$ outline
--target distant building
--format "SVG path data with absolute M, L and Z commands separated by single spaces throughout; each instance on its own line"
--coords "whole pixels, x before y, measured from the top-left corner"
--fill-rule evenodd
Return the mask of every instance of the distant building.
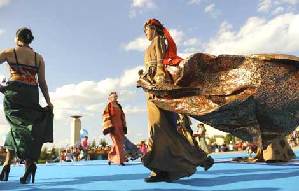
M 74 116 L 70 116 L 72 117 L 71 128 L 71 136 L 70 145 L 74 146 L 75 145 L 79 145 L 81 140 L 80 139 L 81 122 L 80 118 L 83 116 L 75 115 Z

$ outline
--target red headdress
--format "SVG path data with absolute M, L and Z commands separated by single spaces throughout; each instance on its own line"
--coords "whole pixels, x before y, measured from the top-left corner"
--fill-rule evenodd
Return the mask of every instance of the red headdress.
M 156 19 L 149 19 L 146 23 L 145 25 L 153 25 L 157 27 L 162 28 L 163 30 L 164 35 L 167 41 L 168 46 L 164 57 L 162 63 L 166 65 L 176 65 L 180 63 L 183 59 L 181 57 L 177 56 L 177 48 L 175 43 L 168 30 Z

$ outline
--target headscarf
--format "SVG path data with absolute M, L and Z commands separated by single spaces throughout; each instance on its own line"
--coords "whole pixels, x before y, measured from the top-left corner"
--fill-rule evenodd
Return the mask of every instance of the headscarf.
M 159 20 L 152 18 L 153 19 L 149 19 L 145 24 L 145 26 L 149 25 L 153 25 L 157 27 L 158 28 L 162 29 L 164 35 L 167 41 L 168 46 L 164 57 L 162 63 L 166 65 L 176 65 L 180 63 L 183 59 L 177 55 L 177 49 L 176 44 L 173 39 L 168 30 L 161 24 Z

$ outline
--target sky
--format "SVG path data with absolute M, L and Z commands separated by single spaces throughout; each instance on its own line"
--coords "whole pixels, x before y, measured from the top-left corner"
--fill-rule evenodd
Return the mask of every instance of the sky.
M 77 114 L 82 115 L 82 127 L 88 131 L 90 140 L 94 139 L 98 142 L 101 138 L 105 138 L 102 133 L 102 113 L 107 101 L 107 97 L 110 91 L 117 91 L 119 95 L 119 101 L 125 110 L 128 128 L 128 138 L 136 142 L 147 138 L 147 118 L 144 91 L 136 88 L 137 71 L 143 68 L 143 62 L 144 50 L 149 44 L 144 35 L 143 26 L 146 20 L 150 18 L 157 18 L 169 29 L 178 47 L 178 54 L 184 58 L 196 52 L 203 52 L 216 55 L 225 54 L 283 53 L 299 56 L 299 0 L 197 0 L 84 0 L 0 0 L 0 50 L 10 47 L 14 47 L 14 37 L 17 29 L 24 26 L 31 28 L 35 37 L 32 47 L 43 56 L 46 63 L 46 76 L 51 99 L 54 105 L 54 145 L 65 146 L 70 142 L 71 115 Z M 5 136 L 9 129 L 2 108 L 0 114 L 0 145 L 4 143 Z M 0 78 L 8 77 L 7 65 L 0 65 Z M 217 133 L 212 129 L 208 129 L 208 134 Z M 45 102 L 41 96 L 41 104 L 45 106 Z M 197 122 L 193 119 L 193 127 Z M 0 99 L 4 99 L 1 94 Z

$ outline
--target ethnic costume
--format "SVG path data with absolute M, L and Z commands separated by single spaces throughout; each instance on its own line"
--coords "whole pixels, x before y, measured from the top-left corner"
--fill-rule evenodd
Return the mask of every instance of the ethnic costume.
M 109 103 L 106 107 L 103 114 L 103 131 L 104 135 L 109 134 L 110 134 L 113 144 L 111 149 L 109 153 L 108 154 L 108 159 L 109 161 L 117 164 L 121 164 L 125 162 L 124 141 L 124 136 L 127 132 L 126 124 L 125 120 L 125 116 L 124 112 L 123 112 L 120 104 L 116 103 L 117 104 Z
M 176 180 L 183 177 L 190 176 L 196 172 L 197 166 L 202 166 L 206 170 L 213 165 L 213 159 L 207 156 L 205 152 L 198 147 L 192 135 L 192 132 L 187 129 L 177 128 L 177 118 L 178 114 L 158 108 L 151 100 L 151 94 L 147 94 L 147 104 L 148 122 L 149 130 L 148 151 L 143 158 L 144 166 L 153 171 L 152 175 L 144 180 L 147 182 L 166 181 Z M 165 38 L 167 42 L 167 48 L 165 51 L 162 63 L 164 67 L 171 65 L 178 65 L 183 58 L 177 57 L 177 51 L 175 43 L 166 28 L 162 26 L 158 20 L 154 19 L 150 19 L 145 25 L 153 25 L 160 29 L 163 28 L 163 36 L 154 37 L 160 40 Z M 152 45 L 150 45 L 145 54 L 145 68 L 149 67 L 147 62 L 153 62 L 154 58 L 149 56 L 149 51 Z M 159 69 L 159 65 L 156 57 L 157 67 L 156 76 Z M 163 45 L 158 45 L 159 47 L 163 47 Z
M 176 122 L 177 118 L 177 114 L 172 112 L 163 110 L 157 107 L 154 103 L 147 99 L 147 106 L 149 127 L 149 131 L 150 135 L 148 143 L 148 150 L 147 154 L 143 158 L 144 166 L 156 173 L 159 172 L 167 172 L 169 180 L 175 180 L 186 176 L 190 176 L 196 172 L 196 167 L 199 166 L 206 168 L 213 163 L 212 159 L 208 157 L 206 153 L 199 148 L 197 144 L 194 144 L 194 140 L 191 133 L 186 130 L 183 134 L 177 130 L 177 126 Z
M 4 112 L 11 128 L 8 134 L 4 145 L 7 149 L 15 151 L 17 155 L 20 159 L 30 159 L 34 161 L 37 161 L 40 155 L 42 144 L 48 142 L 53 142 L 53 113 L 51 109 L 47 108 L 42 108 L 39 104 L 39 94 L 38 85 L 36 79 L 36 75 L 38 70 L 35 52 L 35 66 L 31 66 L 18 63 L 18 59 L 15 50 L 14 51 L 16 63 L 8 63 L 10 67 L 11 79 L 7 82 L 7 86 L 3 87 L 1 91 L 4 93 Z

